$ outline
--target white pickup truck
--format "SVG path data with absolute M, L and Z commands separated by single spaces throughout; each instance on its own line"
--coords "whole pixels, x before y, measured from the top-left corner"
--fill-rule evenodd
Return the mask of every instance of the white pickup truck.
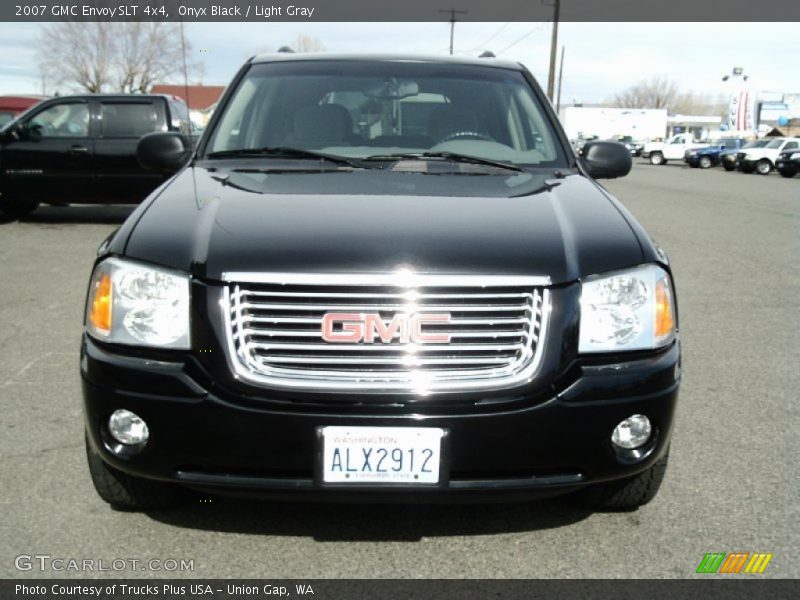
M 662 165 L 666 164 L 668 160 L 682 160 L 686 151 L 691 148 L 704 148 L 710 144 L 698 143 L 690 132 L 677 134 L 663 142 L 652 142 L 645 144 L 641 156 L 650 159 L 650 163 L 654 165 Z

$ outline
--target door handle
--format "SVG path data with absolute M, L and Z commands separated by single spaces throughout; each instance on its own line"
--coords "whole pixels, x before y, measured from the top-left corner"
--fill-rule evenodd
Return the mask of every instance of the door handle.
M 75 145 L 70 148 L 69 152 L 72 154 L 87 154 L 89 151 L 87 147 L 78 145 Z

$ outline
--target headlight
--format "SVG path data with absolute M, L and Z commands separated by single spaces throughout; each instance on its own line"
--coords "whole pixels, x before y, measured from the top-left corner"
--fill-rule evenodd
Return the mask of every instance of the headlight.
M 637 268 L 588 279 L 582 282 L 579 352 L 586 353 L 653 349 L 665 345 L 675 337 L 675 324 L 674 299 L 669 276 L 663 269 L 655 265 L 646 265 Z
M 109 342 L 177 349 L 188 349 L 190 345 L 189 324 L 189 279 L 187 275 L 160 268 L 111 258 L 100 263 L 93 273 L 90 285 L 85 323 L 87 332 L 94 337 Z

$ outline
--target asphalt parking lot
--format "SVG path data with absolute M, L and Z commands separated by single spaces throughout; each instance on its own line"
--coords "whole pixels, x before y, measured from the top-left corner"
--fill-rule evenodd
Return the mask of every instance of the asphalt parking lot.
M 670 466 L 662 491 L 653 503 L 633 513 L 588 513 L 561 500 L 512 505 L 406 506 L 297 505 L 218 499 L 175 510 L 146 514 L 112 512 L 94 493 L 85 467 L 78 367 L 78 350 L 85 288 L 96 247 L 130 213 L 131 207 L 44 207 L 23 221 L 0 225 L 0 497 L 0 577 L 76 576 L 81 573 L 17 571 L 14 557 L 25 553 L 82 559 L 193 559 L 194 571 L 179 573 L 124 571 L 86 574 L 92 576 L 288 577 L 475 578 L 508 577 L 691 577 L 705 552 L 773 552 L 765 577 L 800 577 L 800 438 L 800 334 L 800 179 L 690 169 L 676 163 L 657 168 L 638 160 L 630 176 L 607 184 L 670 254 L 676 275 L 684 350 L 684 377 Z

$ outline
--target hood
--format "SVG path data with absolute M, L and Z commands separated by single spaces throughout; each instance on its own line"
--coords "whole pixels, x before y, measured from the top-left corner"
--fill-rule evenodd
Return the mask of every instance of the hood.
M 773 156 L 777 156 L 780 151 L 779 149 L 757 148 L 748 149 L 740 150 L 747 158 L 751 159 L 767 157 Z
M 523 173 L 510 176 L 449 176 L 367 171 L 308 174 L 238 174 L 191 166 L 175 177 L 143 213 L 127 240 L 124 253 L 129 257 L 185 271 L 207 281 L 221 281 L 224 272 L 373 273 L 390 272 L 403 267 L 421 272 L 463 274 L 546 275 L 555 283 L 569 282 L 587 275 L 644 263 L 640 228 L 620 205 L 591 180 L 576 174 L 548 182 Z

